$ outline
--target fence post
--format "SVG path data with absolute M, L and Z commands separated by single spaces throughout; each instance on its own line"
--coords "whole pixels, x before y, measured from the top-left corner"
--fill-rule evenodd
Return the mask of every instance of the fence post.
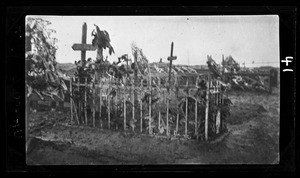
M 73 99 L 71 99 L 70 103 L 71 101 L 73 108 L 74 106 L 74 110 L 77 121 L 78 125 L 80 124 L 78 116 L 77 109 L 75 103 Z
M 93 90 L 93 107 L 92 105 L 93 109 L 93 127 L 95 127 L 95 94 L 96 96 L 95 91 L 96 86 L 95 88 L 95 83 L 96 79 L 95 81 L 96 77 L 96 72 L 94 75 Z
M 132 119 L 135 120 L 135 93 L 136 95 L 135 90 L 135 86 L 133 85 L 132 89 L 133 87 L 133 108 L 132 113 L 133 111 L 132 115 Z
M 107 91 L 107 96 L 108 110 L 107 108 L 108 114 L 108 129 L 110 129 L 110 99 L 109 94 Z M 109 89 L 108 90 L 109 92 Z
M 216 134 L 219 134 L 220 130 L 220 111 L 218 108 L 216 119 Z
M 179 113 L 178 100 L 179 86 L 178 82 L 178 78 L 176 75 L 176 105 L 177 109 L 178 113 L 177 111 L 176 124 L 176 134 L 178 134 L 178 129 L 179 117 Z
M 213 96 L 214 94 L 214 104 L 218 103 L 217 102 L 217 91 L 216 93 L 217 89 L 215 85 L 213 85 L 213 82 L 212 84 L 214 92 Z
M 138 69 L 137 67 L 139 66 L 135 65 L 134 66 L 134 75 L 133 90 L 133 96 L 134 94 L 133 99 L 133 118 L 135 122 L 135 101 L 137 98 L 137 94 L 135 88 L 138 82 Z M 137 63 L 137 55 L 134 55 L 134 61 L 136 65 Z
M 133 101 L 132 106 L 133 104 L 132 113 L 133 124 L 134 126 L 135 118 L 135 97 L 136 93 L 135 92 L 135 86 L 134 88 L 135 82 L 132 87 L 133 89 Z M 133 126 L 133 130 L 134 132 L 134 128 Z
M 166 96 L 167 100 L 167 118 L 166 123 L 167 121 L 166 125 L 167 129 L 166 133 L 168 137 L 169 135 L 169 101 L 170 103 L 169 98 L 169 92 L 167 92 L 167 98 Z
M 185 120 L 185 136 L 187 136 L 187 131 L 188 117 L 188 99 L 186 96 L 186 107 Z
M 143 129 L 142 128 L 143 125 L 142 124 L 143 113 L 142 112 L 143 107 L 142 106 L 142 98 L 143 84 L 143 79 L 142 77 L 141 83 L 140 98 L 139 102 L 140 104 L 140 130 L 141 134 Z
M 186 101 L 186 105 L 185 112 L 186 110 L 185 115 L 185 136 L 187 136 L 187 131 L 188 117 L 188 99 L 189 91 L 188 84 L 189 86 L 189 81 L 187 80 L 186 84 L 187 90 Z
M 119 85 L 116 92 L 115 101 L 115 105 L 114 116 L 116 120 L 118 117 L 118 111 L 119 107 L 118 106 L 120 99 L 119 97 L 120 91 Z M 118 130 L 118 125 L 116 122 L 115 125 L 116 130 Z
M 72 82 L 73 78 L 71 76 L 70 81 L 70 104 L 71 118 L 71 123 L 73 123 L 73 106 L 72 103 L 73 105 L 72 100 L 73 97 L 72 92 Z
M 208 138 L 208 125 L 209 109 L 209 100 L 210 84 L 210 77 L 208 73 L 207 87 L 206 92 L 206 102 L 205 117 L 205 139 L 207 142 Z
M 220 85 L 219 80 L 217 80 L 217 84 L 216 88 L 217 92 L 217 104 L 219 107 L 220 97 Z
M 217 103 L 218 109 L 216 119 L 216 134 L 219 134 L 220 130 L 221 121 L 220 108 L 220 97 L 219 99 L 220 95 L 220 84 L 218 80 L 217 81 Z
M 126 98 L 124 93 L 124 104 L 123 108 L 124 112 L 124 122 L 123 120 L 124 127 L 124 131 L 126 131 Z M 125 89 L 125 87 L 123 88 Z M 125 92 L 125 90 L 123 91 Z
M 77 107 L 78 112 L 77 113 L 79 118 L 78 121 L 80 119 L 82 121 L 81 113 L 81 109 L 82 105 L 81 102 L 78 101 L 78 109 Z M 80 97 L 81 100 L 80 86 L 80 79 L 78 76 L 78 81 L 77 85 L 78 93 Z M 80 124 L 79 122 L 78 125 Z
M 84 104 L 84 108 L 85 120 L 85 124 L 87 127 L 87 78 L 85 78 L 85 93 Z
M 152 83 L 151 78 L 151 74 L 149 71 L 149 80 L 150 78 L 149 82 L 150 86 L 149 87 L 150 91 L 149 102 L 149 124 L 148 122 L 149 126 L 149 129 L 148 127 L 149 131 L 150 136 L 152 134 L 151 123 L 151 113 L 152 115 L 151 111 L 151 107 L 152 95 L 151 97 L 152 93 Z
M 140 130 L 142 134 L 142 100 L 140 100 Z
M 159 118 L 158 123 L 158 129 L 160 132 L 161 124 L 160 126 L 161 122 L 161 112 L 160 108 L 162 107 L 159 107 L 159 116 L 158 120 Z M 160 80 L 158 81 L 159 83 L 158 82 L 159 88 L 159 98 L 161 98 L 161 81 L 160 76 L 158 79 Z M 161 104 L 160 102 L 159 104 Z
M 222 115 L 222 111 L 220 108 L 220 126 L 222 131 L 223 129 L 224 126 L 223 125 Z M 223 106 L 223 92 L 224 91 L 220 90 L 220 104 L 222 108 Z
M 195 135 L 197 135 L 197 114 L 198 110 L 197 106 L 198 102 L 196 98 L 195 103 Z
M 102 116 L 101 118 L 102 114 L 102 93 L 101 82 L 102 82 L 100 77 L 99 84 L 99 96 L 100 94 L 99 101 L 99 108 L 100 106 L 99 111 L 99 117 L 100 127 L 102 130 Z

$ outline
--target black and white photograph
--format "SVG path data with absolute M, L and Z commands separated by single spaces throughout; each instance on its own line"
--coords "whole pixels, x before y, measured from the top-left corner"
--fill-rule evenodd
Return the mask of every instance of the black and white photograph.
M 194 165 L 263 164 L 276 165 L 280 163 L 279 145 L 280 127 L 280 72 L 279 15 L 223 15 L 133 16 L 79 16 L 45 15 L 27 15 L 25 22 L 25 78 L 26 124 L 26 165 L 156 165 L 169 164 L 173 165 L 190 164 Z

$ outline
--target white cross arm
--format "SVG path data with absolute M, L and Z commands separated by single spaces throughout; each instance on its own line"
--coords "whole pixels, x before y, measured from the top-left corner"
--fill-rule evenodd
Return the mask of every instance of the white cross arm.
M 167 58 L 169 60 L 176 60 L 177 58 L 177 56 L 172 56 Z
M 90 44 L 73 44 L 72 47 L 73 50 L 80 51 L 94 51 L 98 48 L 97 47 Z

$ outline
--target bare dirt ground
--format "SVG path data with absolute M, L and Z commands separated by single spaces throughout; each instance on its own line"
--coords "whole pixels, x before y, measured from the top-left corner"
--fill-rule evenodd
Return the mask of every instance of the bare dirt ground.
M 236 164 L 275 164 L 279 162 L 279 106 L 280 102 L 278 89 L 270 95 L 265 93 L 243 92 L 230 92 L 229 96 L 233 103 L 231 116 L 226 119 L 228 131 L 216 140 L 205 142 L 199 142 L 192 140 L 171 140 L 163 138 L 155 138 L 150 136 L 137 134 L 126 134 L 119 132 L 81 126 L 71 126 L 67 124 L 69 117 L 67 110 L 60 113 L 47 111 L 34 113 L 29 114 L 30 121 L 29 128 L 31 140 L 27 157 L 27 164 L 32 165 L 80 165 L 133 164 L 210 164 Z

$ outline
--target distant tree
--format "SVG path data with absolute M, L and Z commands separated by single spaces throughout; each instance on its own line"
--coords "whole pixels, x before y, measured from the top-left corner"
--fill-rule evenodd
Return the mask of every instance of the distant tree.
M 49 96 L 53 99 L 54 95 L 63 100 L 64 96 L 63 91 L 67 90 L 67 88 L 63 81 L 60 77 L 56 69 L 56 65 L 57 63 L 55 57 L 57 49 L 56 42 L 57 44 L 57 39 L 50 36 L 57 31 L 47 28 L 52 23 L 44 19 L 39 18 L 27 18 L 26 21 L 25 33 L 26 37 L 25 38 L 26 42 L 25 61 L 26 66 L 25 69 L 26 82 L 27 92 L 27 98 L 34 92 L 39 95 L 43 101 L 45 95 Z

